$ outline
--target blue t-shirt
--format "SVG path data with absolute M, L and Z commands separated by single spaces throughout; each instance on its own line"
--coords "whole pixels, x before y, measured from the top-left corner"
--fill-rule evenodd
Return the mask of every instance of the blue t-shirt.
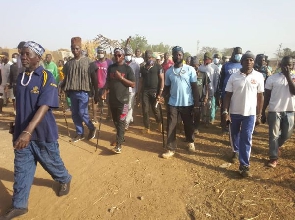
M 227 83 L 229 79 L 232 74 L 238 72 L 242 67 L 241 63 L 228 62 L 223 65 L 224 71 L 223 85 L 221 89 L 221 97 L 223 98 L 225 94 L 225 90 Z
M 168 104 L 172 106 L 192 106 L 194 103 L 192 92 L 191 83 L 196 83 L 197 81 L 197 77 L 195 69 L 189 65 L 183 64 L 183 66 L 179 68 L 174 68 L 174 66 L 173 66 L 166 71 L 165 76 L 165 85 L 167 86 L 171 86 L 170 91 L 170 96 Z
M 50 107 L 48 111 L 42 120 L 35 129 L 32 134 L 31 140 L 37 141 L 41 141 L 52 142 L 58 140 L 58 131 L 54 116 L 51 108 L 58 108 L 58 89 L 55 80 L 51 72 L 45 70 L 42 66 L 39 66 L 34 72 L 31 77 L 30 83 L 26 86 L 20 85 L 22 80 L 24 85 L 29 81 L 29 75 L 25 74 L 23 80 L 22 79 L 23 73 L 19 74 L 17 81 L 16 96 L 16 109 L 15 128 L 14 132 L 13 141 L 17 139 L 24 129 L 25 130 L 29 123 L 32 119 L 40 106 L 45 105 Z

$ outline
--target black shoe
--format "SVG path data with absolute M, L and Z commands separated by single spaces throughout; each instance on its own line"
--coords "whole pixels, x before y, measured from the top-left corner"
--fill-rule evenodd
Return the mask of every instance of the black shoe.
M 248 177 L 252 177 L 252 176 L 249 170 L 249 166 L 240 166 L 239 169 L 240 175 L 243 177 L 247 178 Z
M 62 183 L 60 184 L 60 188 L 58 194 L 58 196 L 63 196 L 68 194 L 70 190 L 70 186 L 71 180 L 67 183 Z
M 237 162 L 238 162 L 239 158 L 239 153 L 237 152 L 233 152 L 232 155 L 231 159 L 231 163 L 233 163 L 233 164 Z
M 122 150 L 121 146 L 117 146 L 112 150 L 117 154 L 121 154 L 121 150 Z
M 9 210 L 5 215 L 0 217 L 0 220 L 10 220 L 14 218 L 27 213 L 28 211 L 28 209 L 27 208 L 21 209 L 15 208 L 13 208 Z
M 82 134 L 77 134 L 72 140 L 72 142 L 77 142 L 84 139 L 84 135 Z
M 89 131 L 88 138 L 88 140 L 93 139 L 95 138 L 97 129 L 95 127 L 94 129 Z

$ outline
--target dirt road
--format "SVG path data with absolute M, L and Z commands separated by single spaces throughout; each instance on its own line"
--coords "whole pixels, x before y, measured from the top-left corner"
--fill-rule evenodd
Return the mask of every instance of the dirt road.
M 57 185 L 39 164 L 36 173 L 29 200 L 29 212 L 18 219 L 50 220 L 68 219 L 168 219 L 294 219 L 295 213 L 295 159 L 294 136 L 284 147 L 279 165 L 274 169 L 270 169 L 265 166 L 268 152 L 267 137 L 267 125 L 262 125 L 257 129 L 258 134 L 254 136 L 251 161 L 252 178 L 242 179 L 237 172 L 239 164 L 228 164 L 228 159 L 231 151 L 228 145 L 228 138 L 221 135 L 218 121 L 208 128 L 200 129 L 200 133 L 196 139 L 197 153 L 189 153 L 186 149 L 182 137 L 178 137 L 178 150 L 174 158 L 166 160 L 159 157 L 163 152 L 161 134 L 155 130 L 157 125 L 153 124 L 152 133 L 147 135 L 141 135 L 142 122 L 141 115 L 138 110 L 134 124 L 126 134 L 126 142 L 120 155 L 115 155 L 111 150 L 110 142 L 113 138 L 114 130 L 112 122 L 103 121 L 100 137 L 98 150 L 95 151 L 96 140 L 88 141 L 83 141 L 73 144 L 69 142 L 70 138 L 66 136 L 65 123 L 61 111 L 55 111 L 60 135 L 59 139 L 61 155 L 67 168 L 73 176 L 70 195 L 60 198 L 56 196 Z M 12 120 L 12 116 L 2 116 L 0 126 L 0 215 L 10 208 L 13 183 L 13 160 L 14 156 L 11 141 L 11 136 L 8 132 L 8 122 Z M 67 115 L 72 135 L 74 135 L 73 124 L 68 111 Z

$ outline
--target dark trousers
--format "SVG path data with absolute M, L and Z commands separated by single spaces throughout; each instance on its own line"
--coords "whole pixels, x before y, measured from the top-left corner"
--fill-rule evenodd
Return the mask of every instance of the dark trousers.
M 113 120 L 115 126 L 117 131 L 116 136 L 117 146 L 121 146 L 121 145 L 124 141 L 125 128 L 127 113 L 128 115 L 128 104 L 125 104 L 121 106 L 114 106 L 110 105 L 110 108 Z
M 149 129 L 150 128 L 149 111 L 150 105 L 151 107 L 157 123 L 159 123 L 161 121 L 160 116 L 159 109 L 155 107 L 156 103 L 156 90 L 143 90 L 142 97 L 142 105 L 143 119 L 144 127 Z
M 193 116 L 192 118 L 193 112 L 193 106 L 178 106 L 180 107 L 168 105 L 169 110 L 167 116 L 167 122 L 168 126 L 167 133 L 167 148 L 170 150 L 176 151 L 175 150 L 177 146 L 176 141 L 176 128 L 178 115 L 180 115 L 182 120 L 184 124 L 184 128 L 186 140 L 190 143 L 194 143 L 194 133 Z

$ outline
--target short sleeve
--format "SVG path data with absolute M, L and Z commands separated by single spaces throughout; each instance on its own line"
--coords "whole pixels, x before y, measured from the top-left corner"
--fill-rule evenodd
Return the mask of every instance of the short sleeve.
M 233 92 L 233 78 L 234 78 L 232 74 L 229 78 L 229 79 L 226 85 L 225 91 L 229 92 Z
M 127 65 L 126 64 L 127 70 L 127 77 L 126 78 L 131 81 L 134 82 L 135 82 L 135 75 L 131 67 Z
M 165 86 L 170 86 L 171 84 L 170 78 L 171 72 L 172 71 L 167 70 L 165 74 Z
M 272 78 L 274 77 L 268 77 L 265 84 L 265 89 L 272 90 L 273 89 L 273 85 Z
M 56 83 L 52 74 L 47 71 L 43 70 L 42 73 L 43 74 L 42 81 L 43 79 L 42 85 L 38 99 L 37 105 L 39 106 L 46 105 L 50 107 L 51 108 L 57 108 L 59 107 L 58 98 L 58 88 Z

